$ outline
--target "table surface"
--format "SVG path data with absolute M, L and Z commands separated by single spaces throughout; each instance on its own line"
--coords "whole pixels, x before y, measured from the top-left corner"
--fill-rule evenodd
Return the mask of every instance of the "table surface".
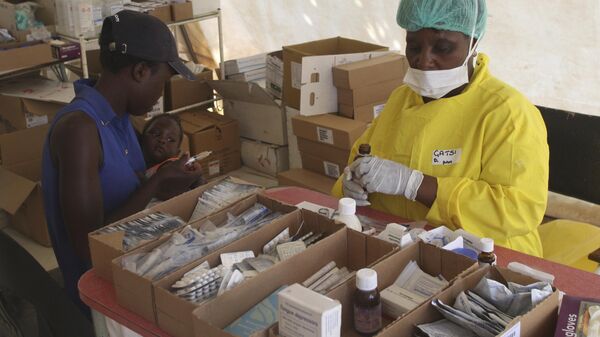
M 95 310 L 136 332 L 144 336 L 171 336 L 161 330 L 153 323 L 124 308 L 117 303 L 115 292 L 113 285 L 100 277 L 92 269 L 84 274 L 79 281 L 79 290 L 82 301 Z M 551 274 L 555 276 L 554 286 L 570 295 L 586 297 L 600 298 L 600 276 L 587 272 L 575 269 L 546 260 L 521 253 L 513 250 L 500 247 L 496 247 L 495 251 L 497 255 L 499 266 L 506 266 L 509 262 L 516 261 Z M 303 201 L 307 201 L 331 208 L 337 208 L 337 199 L 320 193 L 297 187 L 283 187 L 267 190 L 265 193 L 274 199 L 294 205 Z M 368 208 L 359 207 L 358 214 L 363 215 L 383 223 L 396 222 L 405 222 L 403 219 Z

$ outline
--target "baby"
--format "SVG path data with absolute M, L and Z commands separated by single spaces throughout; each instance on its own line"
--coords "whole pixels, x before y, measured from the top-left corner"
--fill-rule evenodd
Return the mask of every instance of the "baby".
M 145 173 L 145 178 L 150 178 L 163 165 L 178 158 L 180 154 L 180 148 L 183 137 L 183 130 L 178 117 L 171 114 L 161 114 L 152 118 L 145 126 L 142 133 L 140 143 L 146 164 L 147 169 Z

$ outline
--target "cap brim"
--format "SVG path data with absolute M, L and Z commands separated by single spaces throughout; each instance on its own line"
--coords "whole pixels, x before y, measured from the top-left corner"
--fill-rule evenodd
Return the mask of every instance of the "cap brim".
M 196 77 L 192 71 L 182 62 L 178 60 L 179 61 L 168 62 L 168 63 L 177 73 L 181 75 L 188 80 L 192 81 L 196 81 Z

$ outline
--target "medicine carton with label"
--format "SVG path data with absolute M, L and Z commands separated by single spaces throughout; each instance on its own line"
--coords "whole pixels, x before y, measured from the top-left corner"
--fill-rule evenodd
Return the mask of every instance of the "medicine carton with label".
M 247 233 L 235 241 L 211 249 L 207 247 L 204 256 L 184 263 L 181 267 L 166 275 L 159 277 L 141 276 L 131 271 L 127 264 L 131 259 L 142 254 L 147 254 L 171 239 L 172 234 L 128 252 L 128 253 L 113 260 L 111 264 L 116 295 L 118 303 L 152 322 L 156 322 L 155 302 L 153 284 L 170 275 L 178 270 L 194 264 L 212 252 L 219 253 L 214 259 L 219 259 L 221 253 L 241 250 L 238 244 L 243 239 L 254 240 L 266 231 L 274 231 L 273 226 L 277 227 L 280 222 L 297 216 L 297 209 L 292 206 L 280 203 L 261 194 L 254 194 L 206 218 L 189 223 L 191 227 L 197 229 L 202 226 L 206 226 L 208 222 L 215 224 L 221 224 L 227 221 L 229 215 L 238 216 L 258 203 L 266 206 L 269 210 L 282 213 L 280 217 L 253 231 Z M 159 256 L 167 253 L 157 252 Z M 150 260 L 149 256 L 146 261 Z
M 347 275 L 345 280 L 358 270 L 383 260 L 397 249 L 394 245 L 370 236 L 345 228 L 318 242 L 310 248 L 295 256 L 274 266 L 250 280 L 197 308 L 194 312 L 194 326 L 195 336 L 207 336 L 211 337 L 220 336 L 231 336 L 224 329 L 254 306 L 283 285 L 290 285 L 296 283 L 302 283 L 314 277 L 316 273 L 322 271 L 325 265 L 332 260 L 338 268 L 346 267 L 351 273 Z M 264 336 L 267 331 L 257 331 L 257 336 Z
M 259 233 L 241 239 L 222 249 L 192 263 L 182 268 L 154 284 L 155 301 L 158 327 L 176 337 L 193 337 L 192 311 L 203 304 L 191 302 L 173 294 L 170 290 L 171 286 L 186 273 L 204 262 L 208 263 L 210 267 L 214 267 L 220 263 L 226 263 L 223 259 L 229 260 L 233 256 L 226 253 L 246 251 L 246 253 L 252 252 L 256 256 L 279 247 L 273 239 L 279 237 L 282 232 L 287 229 L 289 236 L 300 238 L 310 233 L 323 233 L 321 241 L 344 227 L 327 218 L 309 211 L 294 212 L 283 221 L 279 221 L 266 228 L 261 229 Z M 264 273 L 268 273 L 279 265 L 285 263 L 283 257 L 281 262 L 275 264 L 268 269 L 257 274 L 255 278 Z M 253 282 L 254 278 L 243 282 L 237 287 L 243 287 L 247 283 Z M 292 251 L 284 252 L 280 248 L 281 256 Z M 223 296 L 234 289 L 219 295 Z M 307 250 L 313 249 L 310 245 Z M 207 218 L 212 220 L 214 217 Z
M 451 284 L 458 279 L 471 273 L 477 269 L 476 262 L 466 257 L 422 242 L 418 242 L 394 253 L 385 259 L 370 267 L 377 272 L 379 290 L 385 289 L 393 285 L 407 265 L 414 261 L 419 268 L 429 275 L 440 275 Z M 339 301 L 342 305 L 342 336 L 361 336 L 353 328 L 353 296 L 356 290 L 356 281 L 353 277 L 330 292 L 326 296 Z M 397 319 L 386 314 L 384 309 L 382 332 L 386 330 L 388 325 Z M 427 304 L 428 296 L 422 296 L 423 301 L 417 307 Z M 381 294 L 383 306 L 385 309 L 384 290 Z M 404 315 L 415 309 L 411 308 Z
M 387 327 L 379 336 L 410 337 L 414 336 L 417 330 L 417 326 L 430 323 L 439 322 L 445 318 L 435 307 L 432 303 L 433 299 L 449 306 L 453 306 L 459 294 L 475 288 L 486 275 L 490 279 L 506 285 L 510 282 L 526 286 L 539 281 L 501 267 L 495 267 L 485 266 L 468 275 L 465 275 L 454 281 L 452 285 L 416 309 Z M 535 303 L 531 309 L 525 313 L 512 318 L 501 332 L 490 336 L 514 337 L 519 336 L 524 337 L 553 336 L 558 310 L 558 290 L 552 289 L 545 298 L 538 303 Z M 531 304 L 535 297 L 524 297 Z M 463 324 L 461 328 L 466 328 L 467 324 Z M 456 326 L 453 322 L 451 326 Z M 466 334 L 471 332 L 467 330 Z
M 256 187 L 256 191 L 263 188 L 246 182 L 236 178 L 228 177 L 224 177 L 187 192 L 120 220 L 88 234 L 89 243 L 92 265 L 97 275 L 111 282 L 112 282 L 112 260 L 122 255 L 128 250 L 136 247 L 125 248 L 123 242 L 125 235 L 125 231 L 107 231 L 106 227 L 114 227 L 126 222 L 142 218 L 154 213 L 160 212 L 178 217 L 186 223 L 191 219 L 199 199 L 207 191 L 225 182 L 230 182 L 238 184 Z M 240 194 L 229 201 L 232 204 L 248 196 L 248 194 Z M 218 208 L 213 211 L 217 212 L 223 208 Z

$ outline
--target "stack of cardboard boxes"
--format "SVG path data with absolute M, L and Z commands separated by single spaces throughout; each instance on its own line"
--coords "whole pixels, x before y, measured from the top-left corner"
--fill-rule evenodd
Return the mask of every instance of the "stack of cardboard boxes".
M 264 53 L 248 57 L 237 59 L 229 60 L 224 63 L 226 79 L 238 81 L 253 82 L 264 83 L 266 74 L 266 58 L 267 54 Z
M 283 58 L 282 51 L 278 51 L 267 54 L 266 61 L 266 84 L 265 82 L 266 89 L 273 97 L 273 98 L 281 100 L 282 96 L 283 88 Z

